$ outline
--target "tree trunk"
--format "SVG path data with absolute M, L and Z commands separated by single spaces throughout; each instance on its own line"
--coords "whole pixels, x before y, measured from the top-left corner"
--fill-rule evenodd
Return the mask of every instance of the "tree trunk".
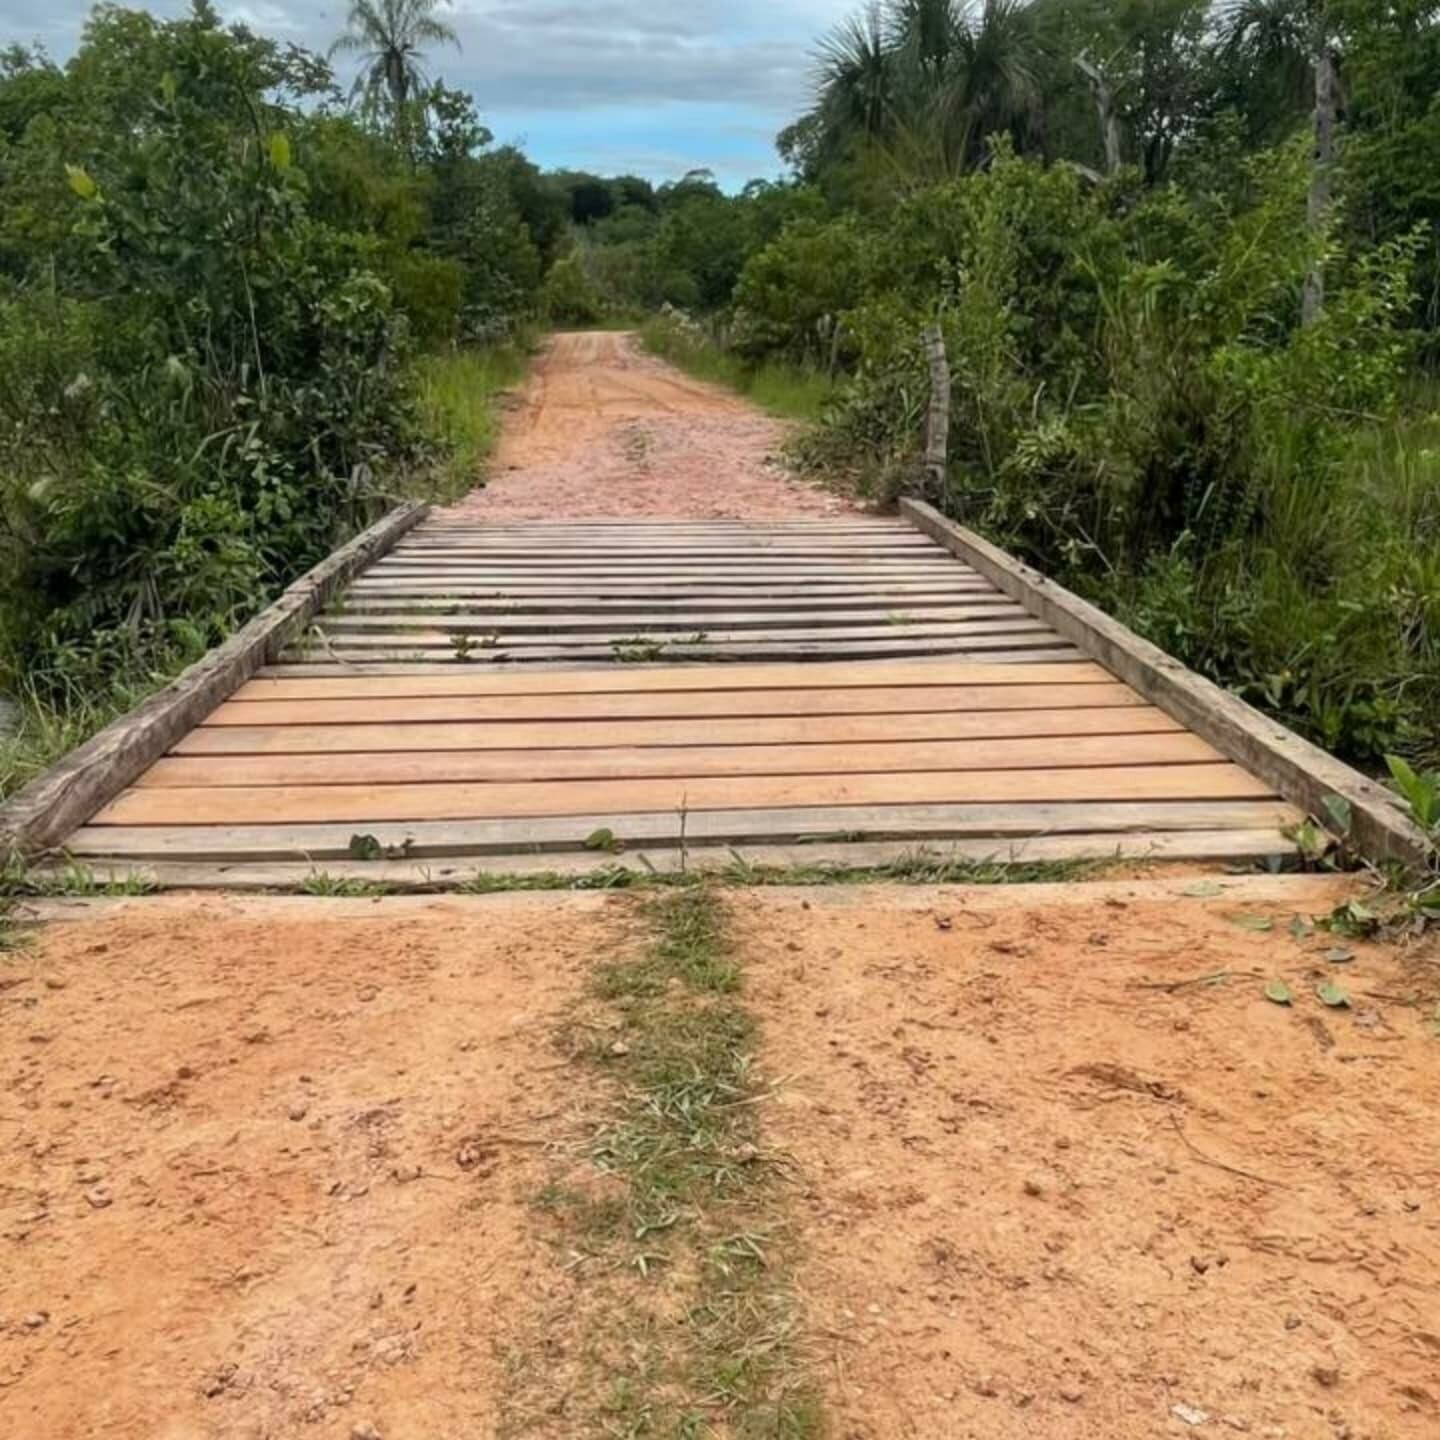
M 1074 63 L 1089 82 L 1096 105 L 1100 127 L 1106 175 L 1113 176 L 1118 173 L 1122 164 L 1120 121 L 1116 112 L 1114 91 L 1104 74 L 1089 58 L 1086 53 L 1075 58 Z
M 927 327 L 923 337 L 926 356 L 929 366 L 931 391 L 926 428 L 926 439 L 923 465 L 929 493 L 937 499 L 945 494 L 947 483 L 951 393 L 951 378 L 942 327 L 937 323 Z
M 1308 225 L 1313 235 L 1322 232 L 1328 220 L 1332 197 L 1337 115 L 1335 60 L 1324 29 L 1317 29 L 1313 59 L 1315 86 L 1314 133 L 1315 143 L 1312 173 L 1307 206 Z M 1302 305 L 1302 322 L 1307 325 L 1313 323 L 1323 311 L 1325 300 L 1325 274 L 1322 260 L 1318 259 L 1306 279 Z

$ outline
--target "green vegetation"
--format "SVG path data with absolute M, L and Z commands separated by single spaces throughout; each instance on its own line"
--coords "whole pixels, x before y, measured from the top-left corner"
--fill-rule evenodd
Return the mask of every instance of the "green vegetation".
M 775 359 L 752 364 L 711 338 L 704 329 L 679 311 L 669 310 L 647 321 L 639 330 L 647 348 L 701 380 L 725 386 L 749 397 L 759 406 L 782 419 L 818 422 L 835 390 L 834 380 L 821 372 Z
M 482 482 L 484 467 L 499 436 L 500 418 L 497 403 L 501 395 L 519 384 L 528 366 L 530 347 L 524 335 L 513 341 L 485 347 L 437 352 L 420 357 L 415 366 L 419 411 L 423 427 L 442 445 L 442 456 L 419 487 L 424 497 L 442 503 L 457 499 Z
M 766 1084 L 754 1065 L 757 1025 L 743 1002 L 743 974 L 731 944 L 725 908 L 710 887 L 699 885 L 653 899 L 643 911 L 649 935 L 638 954 L 600 964 L 591 979 L 591 1001 L 603 1007 L 604 1021 L 578 1014 L 560 1039 L 568 1053 L 612 1082 L 616 1101 L 589 1144 L 589 1165 L 616 1185 L 594 1186 L 573 1175 L 557 1175 L 537 1200 L 560 1229 L 580 1273 L 577 1310 L 593 1324 L 586 1398 L 570 1397 L 589 1421 L 582 1433 L 691 1436 L 719 1433 L 762 1440 L 808 1440 L 823 1433 L 822 1411 L 799 1345 L 799 1308 L 791 1282 L 795 1253 L 781 1185 L 781 1159 L 762 1150 L 758 1106 Z

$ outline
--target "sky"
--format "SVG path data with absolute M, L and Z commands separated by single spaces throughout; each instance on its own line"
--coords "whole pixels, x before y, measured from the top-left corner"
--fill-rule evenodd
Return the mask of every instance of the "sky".
M 773 138 L 806 107 L 816 39 L 857 7 L 854 0 L 568 0 L 453 0 L 439 12 L 457 30 L 463 48 L 434 51 L 428 71 L 474 96 L 485 121 L 501 142 L 520 142 L 540 166 L 639 174 L 658 181 L 707 167 L 727 189 L 781 172 Z M 343 26 L 346 0 L 217 0 L 220 13 L 265 34 L 324 51 Z M 90 0 L 0 0 L 0 44 L 41 42 L 56 61 L 67 59 L 77 43 Z M 186 8 L 185 0 L 153 0 L 146 8 L 173 15 Z

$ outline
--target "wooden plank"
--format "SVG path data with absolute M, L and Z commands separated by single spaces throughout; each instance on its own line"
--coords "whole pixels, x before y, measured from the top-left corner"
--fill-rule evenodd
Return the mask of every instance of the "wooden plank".
M 1238 801 L 1132 802 L 814 807 L 806 810 L 741 809 L 689 812 L 683 822 L 688 843 L 737 844 L 816 842 L 828 839 L 920 841 L 977 838 L 994 841 L 1046 835 L 1261 829 L 1283 830 L 1300 822 L 1301 814 L 1280 800 Z M 451 822 L 371 823 L 363 829 L 381 845 L 415 859 L 579 849 L 597 829 L 609 828 L 630 846 L 679 844 L 681 822 L 679 811 L 595 812 L 573 816 Z M 76 832 L 67 848 L 80 859 L 106 855 L 136 859 L 265 860 L 287 858 L 325 860 L 348 858 L 356 827 L 352 824 L 273 824 L 88 827 Z
M 1050 628 L 1021 611 L 988 618 L 866 624 L 853 622 L 836 627 L 783 625 L 733 628 L 626 627 L 606 621 L 597 630 L 529 629 L 503 623 L 460 617 L 417 617 L 413 628 L 397 623 L 389 617 L 327 616 L 318 626 L 336 650 L 392 649 L 453 651 L 453 635 L 499 636 L 505 648 L 536 646 L 571 648 L 589 645 L 605 648 L 653 639 L 690 648 L 784 643 L 825 644 L 832 640 L 846 644 L 872 640 L 954 638 L 970 643 L 1025 644 L 1021 636 L 1041 637 L 1046 644 L 1059 643 Z
M 567 582 L 496 586 L 487 583 L 459 588 L 442 584 L 360 580 L 349 589 L 343 603 L 346 610 L 379 611 L 410 606 L 424 610 L 462 604 L 468 607 L 510 606 L 527 609 L 604 608 L 614 610 L 652 605 L 666 610 L 687 607 L 704 610 L 734 608 L 738 603 L 749 609 L 786 609 L 798 601 L 806 608 L 891 609 L 909 603 L 1009 605 L 1011 600 L 984 582 L 936 582 L 928 584 L 889 586 L 878 592 L 874 586 L 843 582 L 775 586 L 739 583 L 671 584 L 643 582 L 639 584 Z
M 838 653 L 806 654 L 774 653 L 738 655 L 724 652 L 691 658 L 666 654 L 666 664 L 696 669 L 715 669 L 762 660 L 816 664 L 831 661 L 867 660 L 878 665 L 885 664 L 950 660 L 1007 664 L 1062 663 L 1081 658 L 1076 647 L 1023 651 L 1002 651 L 974 654 L 945 645 L 932 649 L 923 644 L 890 653 L 872 654 L 859 645 Z M 258 672 L 261 678 L 330 677 L 340 673 L 369 677 L 414 677 L 461 668 L 437 657 L 428 659 L 352 656 L 313 663 L 290 655 L 281 663 L 264 667 Z M 589 652 L 562 653 L 523 651 L 512 657 L 504 653 L 491 663 L 473 668 L 496 673 L 557 674 L 592 673 L 613 663 L 613 657 Z M 647 662 L 626 669 L 664 668 Z
M 867 611 L 791 608 L 780 610 L 726 608 L 710 611 L 684 607 L 669 610 L 630 606 L 618 610 L 598 607 L 593 611 L 531 609 L 513 604 L 483 608 L 388 609 L 377 613 L 350 604 L 321 621 L 327 634 L 418 630 L 451 634 L 553 632 L 573 634 L 595 630 L 623 636 L 665 631 L 729 634 L 741 630 L 812 631 L 817 628 L 849 629 L 941 623 L 975 626 L 1019 622 L 1029 629 L 1045 628 L 1021 607 L 1003 601 L 991 604 L 879 606 Z
M 1043 836 L 1018 841 L 960 840 L 922 845 L 900 842 L 821 843 L 809 845 L 712 846 L 653 848 L 617 855 L 565 852 L 445 860 L 212 862 L 95 860 L 89 867 L 98 883 L 142 882 L 161 890 L 302 891 L 318 877 L 377 885 L 396 892 L 429 893 L 456 890 L 482 876 L 497 878 L 553 876 L 562 884 L 627 872 L 638 877 L 681 872 L 742 875 L 744 869 L 849 872 L 904 866 L 1027 865 L 1072 861 L 1209 862 L 1256 863 L 1295 855 L 1294 842 L 1276 829 Z M 67 872 L 58 866 L 53 873 L 62 880 Z
M 537 751 L 617 745 L 788 745 L 1023 737 L 1128 736 L 1181 731 L 1178 723 L 1154 707 L 1118 707 L 1106 709 L 958 712 L 931 714 L 844 715 L 826 714 L 813 717 L 705 717 L 671 720 L 544 720 L 534 723 L 377 723 L 252 726 L 203 725 L 181 738 L 171 753 L 182 756 L 264 754 L 320 755 L 439 751 L 506 750 Z
M 136 783 L 139 788 L 305 787 L 363 782 L 380 785 L 599 779 L 835 775 L 1037 769 L 1045 770 L 1223 762 L 1223 757 L 1204 741 L 1184 732 L 1067 738 L 1063 743 L 1049 737 L 890 742 L 654 746 L 622 745 L 545 749 L 175 757 L 158 760 Z
M 905 640 L 808 643 L 793 642 L 729 644 L 724 646 L 668 644 L 654 656 L 630 656 L 626 668 L 663 663 L 668 666 L 687 661 L 703 666 L 770 661 L 805 663 L 852 660 L 901 658 L 919 660 L 931 657 L 1011 663 L 1068 661 L 1079 657 L 1078 649 L 1043 638 L 1033 647 L 1014 643 L 999 649 L 977 640 L 922 636 Z M 465 666 L 475 669 L 546 666 L 559 671 L 590 670 L 618 659 L 608 645 L 547 646 L 475 648 L 464 660 L 442 651 L 424 652 L 402 644 L 390 649 L 366 649 L 333 645 L 286 652 L 282 658 L 289 666 L 309 664 L 320 674 L 337 667 L 371 670 L 410 665 Z
M 1185 666 L 1080 598 L 971 532 L 953 524 L 928 505 L 904 500 L 901 512 L 920 528 L 986 575 L 998 586 L 1144 695 L 1309 813 L 1326 821 L 1332 803 L 1344 804 L 1351 816 L 1351 842 L 1372 859 L 1423 865 L 1431 854 L 1428 839 L 1383 787 Z
M 0 806 L 0 857 L 43 849 L 56 844 L 125 787 L 302 630 L 359 569 L 383 553 L 428 513 L 425 505 L 407 504 L 394 510 L 291 585 L 277 601 L 164 688 L 91 738 Z
M 807 534 L 788 536 L 718 535 L 700 538 L 661 538 L 628 536 L 623 539 L 604 539 L 592 536 L 571 539 L 485 536 L 465 538 L 418 535 L 407 539 L 401 549 L 408 554 L 536 555 L 541 556 L 599 554 L 626 557 L 641 554 L 682 557 L 712 553 L 747 554 L 751 553 L 848 555 L 852 553 L 912 555 L 919 553 L 943 553 L 931 540 L 912 530 L 879 536 L 819 537 Z
M 754 606 L 744 600 L 723 600 L 709 607 L 682 601 L 597 600 L 584 603 L 507 598 L 475 601 L 442 600 L 429 603 L 412 599 L 371 602 L 348 595 L 343 606 L 323 618 L 326 630 L 482 630 L 499 626 L 566 631 L 605 629 L 629 633 L 658 628 L 677 630 L 742 630 L 761 626 L 779 629 L 927 623 L 937 621 L 977 624 L 1003 620 L 1023 620 L 1032 626 L 1041 624 L 1029 611 L 1000 595 L 903 602 L 891 597 L 857 609 L 854 600 L 838 604 L 800 600 Z
M 720 672 L 691 667 L 604 667 L 591 671 L 531 675 L 460 673 L 401 683 L 386 679 L 344 675 L 304 681 L 297 689 L 290 683 L 265 678 L 251 682 L 234 698 L 244 700 L 353 695 L 562 695 L 687 691 L 902 689 L 908 687 L 958 686 L 969 690 L 1016 685 L 1114 685 L 1113 677 L 1100 666 L 1086 659 L 1042 667 L 940 660 L 882 666 L 868 664 L 772 665 L 733 666 Z
M 93 825 L 172 825 L 190 822 L 246 824 L 285 822 L 373 822 L 565 815 L 604 809 L 687 810 L 949 803 L 1266 798 L 1269 787 L 1236 765 L 1217 763 L 1096 769 L 787 777 L 584 780 L 549 783 L 419 784 L 376 787 L 366 784 L 290 787 L 131 789 L 96 814 Z
M 1117 683 L 1070 686 L 963 686 L 771 690 L 648 691 L 565 695 L 499 695 L 448 691 L 445 679 L 432 671 L 420 677 L 343 676 L 335 679 L 257 681 L 208 717 L 205 728 L 324 725 L 344 726 L 544 721 L 572 723 L 606 720 L 672 720 L 688 718 L 900 716 L 942 714 L 1063 713 L 1067 710 L 1117 709 L 1127 714 L 1145 707 L 1138 694 Z M 462 682 L 480 678 L 457 670 L 455 680 Z M 713 684 L 725 672 L 707 671 Z M 274 691 L 252 688 L 273 685 Z

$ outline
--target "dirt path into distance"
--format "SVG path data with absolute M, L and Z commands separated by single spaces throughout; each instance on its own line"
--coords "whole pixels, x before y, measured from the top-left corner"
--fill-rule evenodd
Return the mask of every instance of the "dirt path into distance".
M 1421 1440 L 1440 1427 L 1440 1168 L 1433 1137 L 1440 1096 L 1437 953 L 1290 933 L 1290 918 L 1328 911 L 1346 889 L 1335 879 L 1190 879 L 1063 886 L 722 891 L 745 1009 L 760 1023 L 753 1164 L 773 1165 L 794 1254 L 803 1357 L 828 1419 L 803 1440 L 1114 1440 L 1239 1433 L 1274 1440 Z M 135 899 L 72 912 L 0 958 L 0 1433 L 35 1440 L 446 1440 L 454 1435 L 578 1440 L 648 1413 L 640 1341 L 670 1353 L 697 1312 L 675 1300 L 696 1280 L 682 1210 L 642 1242 L 658 1257 L 643 1273 L 623 1258 L 634 1234 L 586 1239 L 558 1228 L 542 1197 L 558 1166 L 594 1186 L 595 1118 L 608 1102 L 602 1068 L 556 1043 L 561 1023 L 622 1054 L 586 1003 L 586 985 L 632 943 L 645 896 L 506 895 L 385 901 Z M 618 1283 L 662 1329 L 629 1335 L 636 1310 L 604 1308 Z M 1316 981 L 1335 978 L 1351 1008 L 1325 1009 Z M 1295 992 L 1288 1010 L 1262 996 L 1272 977 Z M 615 1397 L 599 1419 L 580 1402 L 590 1391 Z
M 553 336 L 508 413 L 488 484 L 442 514 L 481 520 L 621 517 L 781 519 L 822 517 L 854 512 L 849 502 L 792 478 L 778 459 L 788 428 L 735 394 L 694 380 L 643 350 L 633 334 L 586 332 Z

